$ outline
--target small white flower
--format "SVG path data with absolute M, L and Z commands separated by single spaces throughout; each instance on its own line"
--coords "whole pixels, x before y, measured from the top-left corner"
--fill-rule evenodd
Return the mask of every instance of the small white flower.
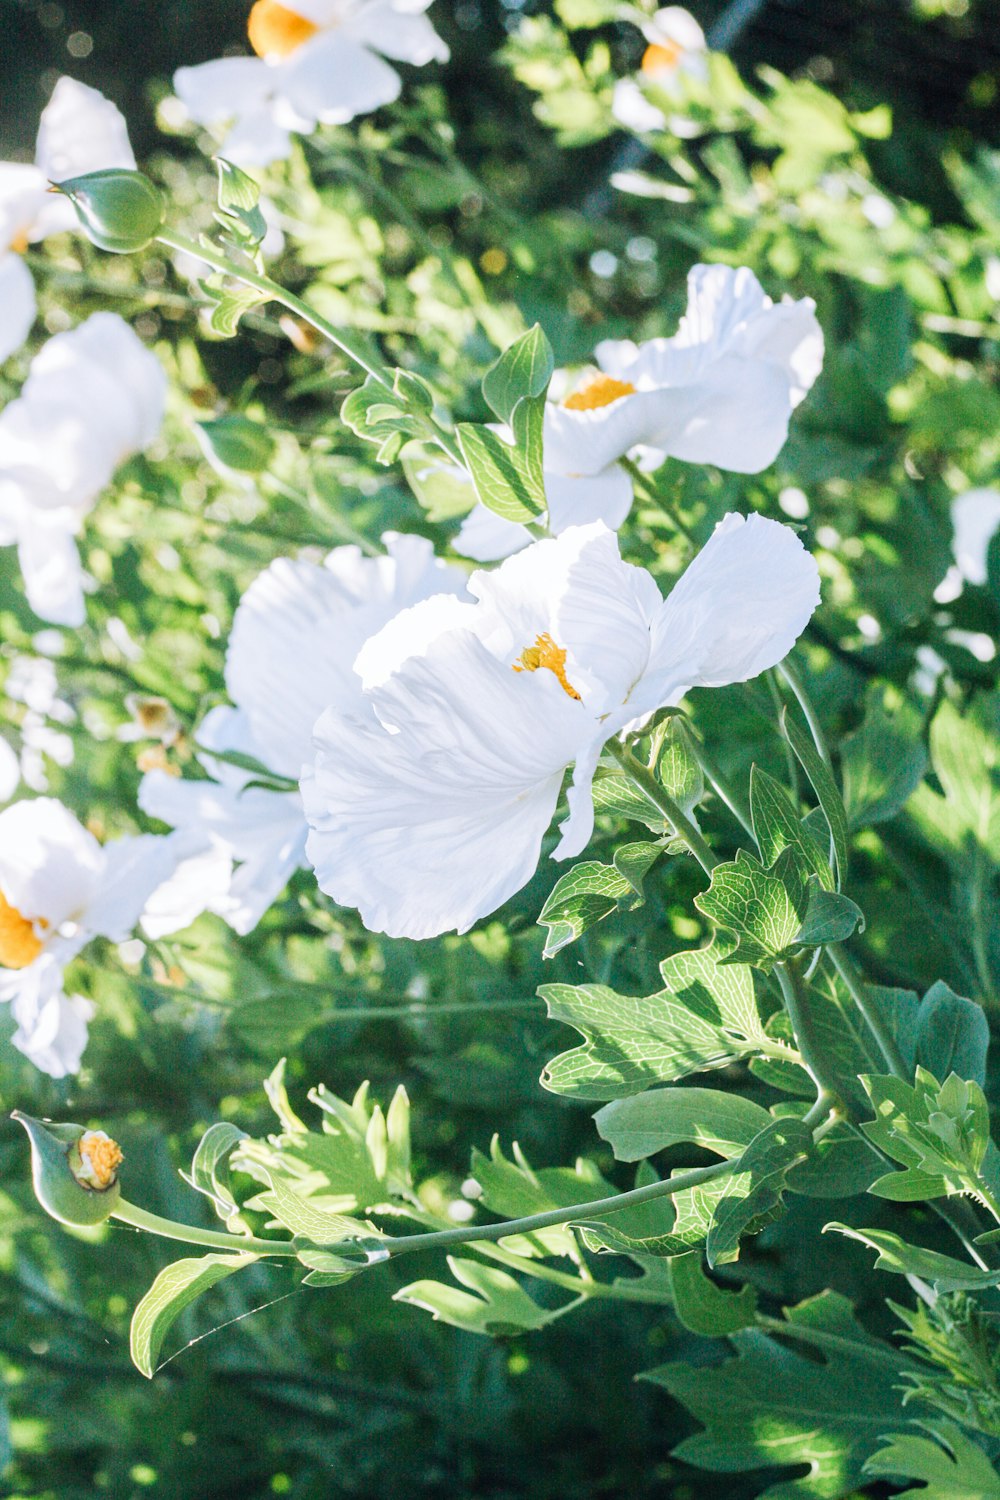
M 213 780 L 179 780 L 160 771 L 150 771 L 141 784 L 139 802 L 145 812 L 179 829 L 201 834 L 210 850 L 239 866 L 231 881 L 222 882 L 220 865 L 185 864 L 157 897 L 143 924 L 150 936 L 176 930 L 206 908 L 222 916 L 238 933 L 250 932 L 305 858 L 306 823 L 300 793 L 249 785 L 254 773 L 218 758 L 212 751 L 250 756 L 277 775 L 296 782 L 312 755 L 312 730 L 318 716 L 333 704 L 339 711 L 356 707 L 361 688 L 353 664 L 365 641 L 400 611 L 434 594 L 463 594 L 465 575 L 438 562 L 425 538 L 388 534 L 386 556 L 369 559 L 354 545 L 335 549 L 322 564 L 279 558 L 249 587 L 235 614 L 224 676 L 233 705 L 213 708 L 196 731 L 203 764 Z
M 114 105 L 99 92 L 69 77 L 60 77 L 41 116 L 34 165 L 0 161 L 0 360 L 6 359 L 26 339 L 35 317 L 34 281 L 18 253 L 50 234 L 79 228 L 70 200 L 49 193 L 49 184 L 104 168 L 136 166 L 123 117 Z
M 103 312 L 92 315 L 80 327 L 49 339 L 33 361 L 21 394 L 0 413 L 0 545 L 16 544 L 29 604 L 42 619 L 77 627 L 85 618 L 81 566 L 75 538 L 94 502 L 124 458 L 149 446 L 161 427 L 167 379 L 158 361 L 117 314 Z
M 664 601 L 650 573 L 621 561 L 615 535 L 599 522 L 534 544 L 490 573 L 475 572 L 468 586 L 477 603 L 435 597 L 403 613 L 366 644 L 356 663 L 364 685 L 364 705 L 325 712 L 314 729 L 315 763 L 301 783 L 310 832 L 307 849 L 321 888 L 341 904 L 358 907 L 368 928 L 415 939 L 468 928 L 523 886 L 533 873 L 567 767 L 576 767 L 556 858 L 574 857 L 587 845 L 593 826 L 591 780 L 604 743 L 662 706 L 676 704 L 693 686 L 719 686 L 751 678 L 781 659 L 801 633 L 819 600 L 818 570 L 794 532 L 776 522 L 732 514 L 725 519 Z
M 758 472 L 774 460 L 786 439 L 791 411 L 803 400 L 822 368 L 823 338 L 810 298 L 773 304 L 749 269 L 696 265 L 688 275 L 688 308 L 676 335 L 636 344 L 630 341 L 605 341 L 595 350 L 599 368 L 574 391 L 545 406 L 544 462 L 549 531 L 556 536 L 569 527 L 599 520 L 616 530 L 632 507 L 632 483 L 617 461 L 635 450 L 646 468 L 656 468 L 667 456 L 739 472 Z M 483 562 L 505 558 L 528 544 L 531 533 L 477 504 L 452 543 L 458 553 Z
M 58 1078 L 78 1069 L 93 1005 L 79 996 L 64 994 L 63 969 L 96 935 L 120 942 L 130 935 L 150 895 L 173 871 L 184 848 L 180 841 L 152 836 L 126 837 L 102 847 L 62 803 L 48 797 L 14 803 L 0 814 L 0 1001 L 10 1002 L 18 1029 L 12 1041 L 42 1070 Z
M 974 585 L 985 585 L 988 576 L 987 565 L 989 545 L 1000 528 L 1000 491 L 990 488 L 978 488 L 965 492 L 954 500 L 951 511 L 954 534 L 952 548 L 957 568 L 964 579 Z
M 669 117 L 646 93 L 646 89 L 680 98 L 683 94 L 685 78 L 703 80 L 707 77 L 706 40 L 703 31 L 693 16 L 681 7 L 671 6 L 660 10 L 641 27 L 648 44 L 641 63 L 638 77 L 618 79 L 613 91 L 612 114 L 619 122 L 635 133 L 644 134 L 665 130 L 669 126 L 677 136 L 689 134 L 688 123 L 682 115 Z
M 448 50 L 423 14 L 431 0 L 287 0 L 257 0 L 248 17 L 248 37 L 257 57 L 225 58 L 177 71 L 173 80 L 176 92 L 193 120 L 206 126 L 232 125 L 223 142 L 226 157 L 243 165 L 264 165 L 289 156 L 291 132 L 309 134 L 321 123 L 341 125 L 397 99 L 402 84 L 398 74 L 385 58 L 418 66 L 448 59 Z

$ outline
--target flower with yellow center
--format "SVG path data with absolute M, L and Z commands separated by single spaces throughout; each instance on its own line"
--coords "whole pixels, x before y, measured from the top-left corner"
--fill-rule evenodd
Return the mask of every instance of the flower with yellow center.
M 661 9 L 641 26 L 647 44 L 637 77 L 619 78 L 613 91 L 612 112 L 615 118 L 628 129 L 641 134 L 659 132 L 668 128 L 680 137 L 697 133 L 683 113 L 683 96 L 690 81 L 704 81 L 707 76 L 706 40 L 701 28 L 693 16 L 681 7 L 672 6 Z M 665 94 L 678 102 L 678 110 L 668 118 L 660 104 Z
M 292 133 L 309 134 L 321 124 L 342 124 L 394 101 L 401 90 L 401 78 L 386 58 L 419 66 L 447 59 L 448 51 L 423 13 L 431 0 L 271 0 L 256 0 L 248 16 L 248 38 L 255 56 L 222 59 L 176 71 L 173 86 L 193 121 L 225 130 L 224 155 L 242 166 L 265 165 L 289 155 Z
M 94 1190 L 104 1191 L 115 1182 L 118 1168 L 124 1158 L 120 1146 L 102 1130 L 85 1132 L 77 1144 L 80 1161 L 79 1166 L 71 1167 L 74 1176 L 81 1185 Z
M 601 523 L 567 529 L 555 539 L 534 542 L 491 573 L 474 572 L 468 586 L 475 604 L 437 596 L 406 610 L 368 641 L 355 664 L 364 684 L 363 702 L 350 711 L 337 704 L 320 717 L 314 729 L 315 762 L 300 783 L 310 829 L 307 850 L 321 888 L 341 905 L 357 906 L 368 929 L 419 939 L 471 926 L 530 880 L 568 768 L 575 768 L 556 858 L 575 857 L 587 844 L 593 825 L 591 782 L 604 743 L 697 686 L 718 686 L 751 678 L 783 658 L 804 627 L 819 599 L 818 570 L 793 531 L 773 521 L 727 516 L 664 601 L 650 573 L 622 562 L 614 533 Z
M 630 381 L 623 381 L 602 372 L 595 372 L 575 391 L 564 398 L 561 404 L 564 409 L 575 411 L 589 411 L 599 409 L 635 392 L 636 388 Z

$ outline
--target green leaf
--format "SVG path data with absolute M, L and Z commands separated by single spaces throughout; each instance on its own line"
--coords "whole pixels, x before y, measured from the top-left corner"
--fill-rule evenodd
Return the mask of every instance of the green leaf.
M 843 1198 L 863 1194 L 883 1172 L 884 1161 L 850 1126 L 840 1123 L 815 1143 L 809 1160 L 793 1168 L 788 1175 L 788 1186 L 797 1193 L 819 1199 Z
M 1000 1500 L 1000 1477 L 981 1448 L 951 1423 L 939 1419 L 933 1423 L 920 1423 L 931 1439 L 908 1433 L 896 1433 L 884 1439 L 887 1445 L 869 1458 L 864 1471 L 872 1477 L 894 1480 L 915 1479 L 923 1482 L 920 1486 L 906 1490 L 899 1500 L 996 1500 Z
M 755 1323 L 757 1296 L 752 1286 L 744 1286 L 737 1292 L 724 1290 L 716 1286 L 703 1272 L 700 1252 L 693 1251 L 669 1260 L 670 1281 L 676 1315 L 683 1326 L 695 1334 L 710 1337 L 727 1336 Z
M 589 861 L 576 865 L 560 878 L 548 898 L 538 918 L 538 923 L 549 928 L 543 956 L 549 958 L 592 926 L 616 910 L 631 911 L 643 904 L 643 878 L 663 851 L 657 844 L 638 842 L 618 847 L 612 865 Z
M 467 514 L 475 503 L 476 496 L 470 478 L 465 471 L 439 451 L 427 445 L 411 442 L 401 454 L 402 468 L 412 491 L 430 521 L 449 521 Z
M 528 425 L 527 434 L 537 451 L 537 456 L 516 445 L 517 429 L 513 445 L 486 427 L 463 423 L 457 426 L 456 433 L 463 457 L 471 475 L 480 502 L 503 519 L 521 524 L 535 521 L 547 509 L 540 459 L 541 429 Z M 526 420 L 531 423 L 530 412 Z
M 377 1233 L 373 1227 L 344 1215 L 324 1212 L 293 1188 L 288 1180 L 277 1171 L 263 1169 L 269 1185 L 269 1192 L 258 1194 L 256 1202 L 297 1238 L 301 1237 L 312 1245 L 320 1248 L 335 1245 L 342 1241 L 355 1239 L 360 1235 L 375 1237 Z
M 550 1061 L 542 1077 L 543 1086 L 556 1093 L 582 1099 L 606 1100 L 637 1093 L 655 1083 L 673 1081 L 694 1072 L 719 1067 L 770 1045 L 757 1012 L 750 969 L 722 964 L 714 947 L 675 954 L 660 966 L 665 989 L 646 998 L 624 997 L 601 985 L 545 985 L 539 991 L 552 1017 L 576 1028 L 585 1039 L 585 1044 Z
M 847 817 L 841 795 L 831 772 L 819 755 L 811 739 L 786 709 L 782 714 L 781 722 L 782 730 L 792 747 L 812 785 L 827 823 L 834 846 L 838 872 L 838 890 L 847 880 L 849 856 Z
M 456 1279 L 472 1292 L 464 1292 L 450 1285 L 430 1280 L 420 1280 L 402 1288 L 394 1294 L 393 1300 L 420 1307 L 431 1313 L 434 1319 L 469 1332 L 497 1337 L 508 1336 L 544 1327 L 557 1313 L 539 1307 L 512 1276 L 496 1267 L 476 1261 L 448 1256 L 448 1265 Z
M 593 29 L 610 23 L 618 19 L 622 10 L 621 0 L 556 0 L 555 8 L 560 19 L 568 30 L 581 29 Z
M 920 1063 L 937 1078 L 945 1078 L 951 1071 L 966 1079 L 973 1079 L 982 1087 L 986 1081 L 986 1062 L 990 1036 L 989 1024 L 983 1008 L 979 1004 L 956 994 L 942 981 L 938 981 L 928 991 L 921 1002 L 917 1018 L 917 1056 Z
M 210 1198 L 219 1217 L 228 1222 L 240 1209 L 232 1192 L 229 1168 L 229 1158 L 233 1148 L 245 1138 L 245 1133 L 229 1122 L 217 1122 L 208 1128 L 195 1151 L 190 1174 L 182 1174 L 194 1189 Z
M 267 428 L 261 423 L 252 420 L 239 413 L 228 413 L 217 419 L 196 423 L 195 432 L 201 447 L 209 461 L 224 475 L 229 471 L 247 474 L 258 474 L 267 470 L 277 447 Z
M 391 462 L 395 456 L 382 458 L 382 449 L 387 444 L 399 446 L 408 437 L 418 437 L 423 430 L 423 417 L 408 410 L 405 397 L 389 389 L 372 375 L 368 375 L 362 385 L 350 392 L 341 405 L 341 419 L 360 439 L 380 445 L 379 462 Z
M 593 1220 L 583 1220 L 577 1226 L 586 1248 L 599 1253 L 627 1254 L 635 1257 L 674 1257 L 705 1244 L 714 1212 L 726 1188 L 727 1178 L 720 1176 L 695 1187 Z M 684 1174 L 672 1172 L 671 1177 Z
M 787 790 L 757 765 L 752 765 L 750 780 L 750 804 L 754 834 L 764 866 L 770 868 L 784 849 L 791 848 L 799 856 L 803 875 L 814 874 L 825 889 L 833 891 L 834 879 L 827 856 L 815 837 L 803 823 Z
M 203 1257 L 178 1260 L 161 1271 L 135 1310 L 131 1324 L 130 1343 L 132 1360 L 141 1373 L 152 1379 L 164 1338 L 180 1313 L 205 1291 L 221 1280 L 257 1262 L 260 1257 L 252 1254 L 229 1255 L 211 1254 Z
M 789 1118 L 772 1121 L 747 1146 L 726 1185 L 726 1191 L 715 1212 L 705 1247 L 711 1268 L 738 1255 L 740 1239 L 745 1234 L 758 1232 L 780 1207 L 789 1169 L 807 1159 L 812 1149 L 812 1133 L 800 1120 Z
M 644 1377 L 664 1387 L 702 1423 L 705 1430 L 684 1441 L 673 1451 L 678 1458 L 712 1472 L 734 1474 L 778 1467 L 808 1468 L 806 1473 L 766 1486 L 759 1500 L 843 1500 L 861 1487 L 863 1467 L 885 1433 L 904 1420 L 899 1382 L 907 1364 L 902 1357 L 871 1338 L 857 1323 L 844 1297 L 828 1292 L 786 1311 L 787 1332 L 780 1341 L 759 1330 L 744 1330 L 731 1336 L 738 1356 L 720 1365 L 694 1367 L 679 1362 L 651 1371 Z
M 713 1089 L 687 1087 L 648 1090 L 644 1093 L 610 1102 L 593 1116 L 600 1136 L 610 1144 L 617 1161 L 638 1161 L 676 1144 L 691 1143 L 724 1157 L 739 1154 L 770 1122 L 768 1111 L 737 1094 Z
M 614 1188 L 589 1161 L 579 1158 L 574 1169 L 566 1167 L 533 1169 L 516 1142 L 512 1146 L 513 1161 L 505 1157 L 497 1136 L 493 1137 L 488 1158 L 476 1149 L 472 1154 L 469 1174 L 480 1187 L 482 1205 L 498 1216 L 514 1219 L 590 1201 L 613 1194 Z M 557 1255 L 571 1255 L 576 1249 L 573 1233 L 565 1226 L 553 1227 L 520 1237 L 519 1253 Z
M 877 1118 L 862 1125 L 864 1132 L 877 1147 L 907 1170 L 873 1184 L 875 1194 L 903 1201 L 969 1192 L 984 1201 L 980 1172 L 991 1144 L 989 1130 L 989 1112 L 982 1090 L 976 1082 L 962 1080 L 952 1072 L 942 1086 L 925 1068 L 917 1067 L 914 1086 L 890 1075 L 863 1077 Z
M 224 283 L 222 279 L 213 277 L 199 282 L 200 287 L 212 305 L 208 311 L 208 322 L 211 329 L 225 337 L 234 337 L 238 329 L 240 321 L 244 314 L 269 300 L 269 296 L 251 287 Z
M 1000 1284 L 1000 1270 L 984 1271 L 968 1263 L 938 1252 L 909 1245 L 898 1236 L 888 1231 L 863 1229 L 833 1221 L 824 1226 L 823 1233 L 834 1232 L 861 1243 L 878 1252 L 874 1268 L 902 1275 L 915 1275 L 933 1284 L 941 1292 L 981 1290 Z
M 979 700 L 963 717 L 949 700 L 943 700 L 931 724 L 930 741 L 933 766 L 944 790 L 948 816 L 967 839 L 987 852 L 995 862 L 1000 862 L 1000 702 L 994 695 Z
M 511 424 L 517 405 L 524 400 L 543 399 L 554 371 L 554 355 L 550 344 L 540 325 L 536 324 L 508 347 L 487 371 L 482 381 L 482 392 L 487 403 L 501 422 Z
M 828 890 L 811 880 L 809 887 L 807 909 L 795 942 L 803 946 L 816 947 L 845 940 L 857 930 L 864 931 L 865 921 L 862 911 L 854 902 L 841 893 Z
M 850 828 L 887 821 L 897 815 L 920 783 L 927 767 L 927 752 L 923 742 L 922 717 L 908 704 L 902 703 L 892 715 L 886 711 L 880 697 L 869 698 L 861 728 L 841 742 L 840 759 L 846 813 Z
M 735 862 L 722 863 L 713 870 L 710 888 L 695 897 L 695 905 L 716 924 L 736 937 L 738 943 L 723 962 L 749 964 L 766 971 L 793 949 L 807 910 L 807 892 L 793 850 L 786 848 L 768 871 L 746 851 L 740 850 Z
M 655 775 L 669 795 L 689 816 L 703 799 L 705 787 L 702 769 L 691 750 L 687 732 L 681 716 L 672 714 L 664 722 L 657 732 L 656 746 Z
M 260 191 L 256 182 L 238 167 L 218 156 L 215 160 L 218 173 L 218 204 L 221 211 L 221 220 L 236 236 L 238 242 L 248 250 L 256 250 L 267 234 L 267 225 L 259 206 Z

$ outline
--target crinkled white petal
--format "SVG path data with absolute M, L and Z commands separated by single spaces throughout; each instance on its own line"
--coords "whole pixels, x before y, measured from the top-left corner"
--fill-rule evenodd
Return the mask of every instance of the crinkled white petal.
M 19 255 L 0 251 L 0 362 L 4 361 L 23 344 L 31 330 L 36 315 L 36 299 L 34 282 L 30 272 Z
M 136 162 L 130 144 L 125 120 L 115 105 L 98 91 L 68 76 L 63 76 L 57 82 L 49 102 L 41 114 L 36 151 L 36 163 L 46 180 L 57 183 L 94 171 L 117 167 L 135 170 Z M 75 211 L 67 199 L 46 194 L 34 223 L 31 238 L 41 238 L 48 234 L 78 227 Z
M 453 928 L 463 932 L 505 900 L 530 878 L 559 793 L 563 771 L 590 730 L 587 711 L 564 693 L 551 672 L 518 673 L 493 657 L 473 634 L 461 629 L 448 631 L 371 694 L 377 719 L 352 719 L 328 712 L 315 727 L 316 764 L 301 786 L 311 831 L 306 849 L 322 889 L 343 905 L 357 906 L 367 927 L 395 936 L 426 938 Z
M 34 238 L 33 226 L 46 201 L 49 184 L 45 174 L 33 165 L 11 162 L 0 162 L 0 250 L 7 250 L 17 241 Z
M 648 99 L 636 79 L 628 77 L 616 80 L 612 94 L 611 111 L 614 118 L 625 127 L 637 134 L 651 134 L 663 130 L 667 124 L 664 112 Z
M 33 362 L 24 392 L 30 397 L 33 391 L 57 375 L 72 375 L 77 383 L 79 404 L 90 412 L 104 405 L 104 382 L 111 382 L 114 412 L 101 412 L 105 420 L 114 419 L 119 449 L 113 461 L 117 463 L 129 453 L 144 448 L 156 437 L 162 422 L 167 390 L 167 376 L 155 355 L 146 347 L 123 318 L 112 312 L 96 312 L 75 328 L 49 339 Z
M 217 903 L 228 897 L 232 879 L 232 859 L 224 848 L 213 845 L 180 861 L 172 876 L 157 887 L 147 901 L 140 918 L 140 926 L 147 937 L 154 940 L 184 929 L 206 910 L 214 910 Z
M 83 586 L 83 571 L 76 541 L 72 532 L 59 525 L 28 524 L 22 528 L 18 545 L 18 559 L 29 604 L 38 617 L 54 624 L 75 627 L 83 625 L 86 616 Z
M 629 698 L 638 715 L 677 702 L 691 686 L 717 687 L 751 679 L 784 658 L 806 626 L 821 598 L 817 565 L 792 528 L 756 515 L 746 518 L 734 513 L 727 515 L 671 591 L 655 621 L 649 667 Z
M 964 578 L 974 585 L 984 585 L 988 576 L 987 566 L 989 545 L 1000 526 L 1000 491 L 989 488 L 978 488 L 965 492 L 952 503 L 951 515 L 954 532 L 952 548 L 957 566 Z
M 64 992 L 62 966 L 46 954 L 27 969 L 18 972 L 16 989 L 0 997 L 11 999 L 12 1014 L 18 1027 L 11 1041 L 40 1070 L 55 1078 L 65 1077 L 78 1071 L 87 1040 L 88 1024 L 94 1013 L 94 1004 L 78 995 L 67 996 Z
M 96 895 L 104 872 L 104 854 L 98 842 L 59 800 L 44 797 L 15 803 L 0 813 L 0 892 L 19 913 L 30 920 L 44 919 L 51 930 L 70 920 L 78 923 Z
M 633 501 L 632 479 L 619 465 L 614 464 L 593 475 L 573 476 L 546 471 L 545 478 L 549 530 L 556 536 L 572 526 L 580 526 L 601 520 L 609 529 L 617 531 L 628 515 Z
M 396 71 L 374 53 L 338 29 L 315 36 L 275 67 L 275 88 L 299 115 L 314 122 L 342 124 L 394 101 L 400 93 L 401 81 Z
M 416 66 L 422 66 L 434 61 L 446 62 L 450 51 L 424 14 L 414 11 L 408 12 L 391 0 L 370 0 L 346 19 L 343 28 L 344 34 L 390 58 Z
M 103 847 L 104 868 L 96 891 L 81 921 L 89 935 L 100 935 L 117 942 L 125 940 L 132 932 L 153 892 L 173 875 L 186 850 L 185 843 L 174 838 L 148 834 L 118 838 Z

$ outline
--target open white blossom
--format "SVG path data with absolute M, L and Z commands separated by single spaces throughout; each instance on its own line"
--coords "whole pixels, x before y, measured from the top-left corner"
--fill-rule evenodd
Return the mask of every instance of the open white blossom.
M 195 836 L 200 830 L 207 849 L 240 866 L 230 881 L 220 882 L 220 866 L 188 862 L 159 894 L 143 925 L 152 936 L 178 929 L 203 910 L 214 910 L 242 934 L 252 929 L 305 858 L 306 820 L 296 782 L 312 755 L 312 730 L 317 717 L 331 705 L 356 706 L 361 687 L 352 665 L 365 642 L 399 612 L 434 594 L 463 594 L 466 575 L 439 562 L 425 538 L 387 534 L 385 557 L 365 557 L 355 545 L 335 549 L 322 564 L 285 558 L 273 562 L 249 587 L 236 612 L 226 660 L 225 681 L 234 705 L 212 708 L 197 731 L 202 763 L 213 780 L 180 780 L 161 771 L 147 773 L 140 788 L 140 805 L 150 815 Z M 290 783 L 290 791 L 247 785 L 261 777 L 217 756 L 232 752 L 251 758 Z
M 207 126 L 231 126 L 224 139 L 225 156 L 241 165 L 265 165 L 289 156 L 292 132 L 309 135 L 319 124 L 342 124 L 396 100 L 402 85 L 398 74 L 385 58 L 418 66 L 448 59 L 449 52 L 424 14 L 431 0 L 257 0 L 248 17 L 248 38 L 257 57 L 227 57 L 176 71 L 173 88 L 194 121 Z
M 0 545 L 16 544 L 29 603 L 40 618 L 72 627 L 82 624 L 85 618 L 81 565 L 75 538 L 87 514 L 121 462 L 152 443 L 162 423 L 167 381 L 159 362 L 117 314 L 100 311 L 75 329 L 52 337 L 33 360 L 21 394 L 0 413 Z
M 622 562 L 615 535 L 599 522 L 537 542 L 490 573 L 475 572 L 468 586 L 477 603 L 435 597 L 401 614 L 367 644 L 355 664 L 364 684 L 364 705 L 331 708 L 316 722 L 314 764 L 301 783 L 310 830 L 307 851 L 322 889 L 343 905 L 357 906 L 367 927 L 396 936 L 426 938 L 453 928 L 463 932 L 518 890 L 532 875 L 568 766 L 576 767 L 556 858 L 573 857 L 584 848 L 593 830 L 592 777 L 604 743 L 662 706 L 676 704 L 693 686 L 718 686 L 749 679 L 784 657 L 819 603 L 819 571 L 793 531 L 773 521 L 727 516 L 664 601 L 650 573 Z
M 598 520 L 617 530 L 632 507 L 632 484 L 617 462 L 635 450 L 646 467 L 657 467 L 667 456 L 694 463 L 710 463 L 735 472 L 758 472 L 774 461 L 786 438 L 791 412 L 804 398 L 823 366 L 823 337 L 810 298 L 773 304 L 749 269 L 696 265 L 688 275 L 688 308 L 676 335 L 636 344 L 630 341 L 605 341 L 595 350 L 599 368 L 560 401 L 546 404 L 543 437 L 548 530 L 556 536 L 568 527 Z M 530 532 L 477 504 L 454 541 L 455 550 L 480 562 L 501 559 L 529 544 Z
M 992 488 L 976 488 L 958 496 L 952 504 L 953 550 L 956 565 L 963 579 L 975 585 L 985 585 L 988 575 L 987 563 L 990 543 L 1000 528 L 1000 491 Z
M 0 814 L 0 1001 L 9 1002 L 17 1025 L 13 1044 L 50 1076 L 60 1077 L 78 1070 L 94 1006 L 80 995 L 66 995 L 63 986 L 63 968 L 97 935 L 119 942 L 130 936 L 151 893 L 173 872 L 183 847 L 177 840 L 148 835 L 122 838 L 103 846 L 60 801 L 46 797 L 14 803 Z
M 617 81 L 612 96 L 612 114 L 625 127 L 639 134 L 661 131 L 669 126 L 677 136 L 690 134 L 688 123 L 682 114 L 669 116 L 647 95 L 646 89 L 651 88 L 660 94 L 681 98 L 683 94 L 685 78 L 703 80 L 707 77 L 706 40 L 700 25 L 688 11 L 680 7 L 673 6 L 659 9 L 641 28 L 648 45 L 643 56 L 638 77 L 622 78 Z
M 80 227 L 70 200 L 48 192 L 50 183 L 109 167 L 135 168 L 136 162 L 129 142 L 125 120 L 115 106 L 96 90 L 66 76 L 59 79 L 41 116 L 34 164 L 0 162 L 0 360 L 5 359 L 23 343 L 34 321 L 36 305 L 33 280 L 19 253 L 50 234 Z

